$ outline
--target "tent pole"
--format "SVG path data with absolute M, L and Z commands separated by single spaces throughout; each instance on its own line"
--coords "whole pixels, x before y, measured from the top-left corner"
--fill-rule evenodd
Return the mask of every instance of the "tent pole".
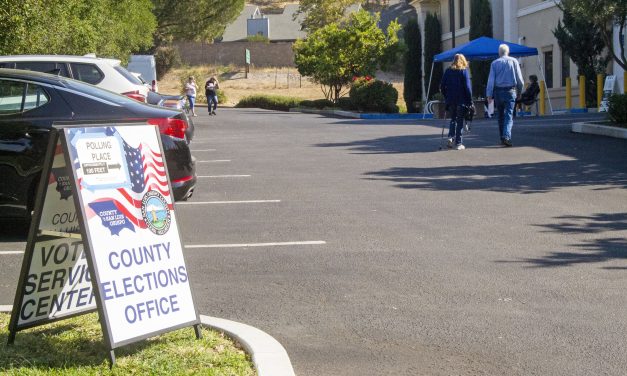
M 550 96 L 547 85 L 546 84 L 546 80 L 544 72 L 542 68 L 541 62 L 538 54 L 537 56 L 538 66 L 539 69 L 544 82 L 545 90 L 549 104 L 551 115 L 554 115 L 552 105 Z
M 431 71 L 430 72 L 430 77 L 427 92 L 425 104 L 425 107 L 428 102 L 429 102 L 430 86 L 431 86 L 433 71 L 434 65 L 434 61 L 432 61 Z M 425 108 L 423 108 L 423 120 L 425 117 Z

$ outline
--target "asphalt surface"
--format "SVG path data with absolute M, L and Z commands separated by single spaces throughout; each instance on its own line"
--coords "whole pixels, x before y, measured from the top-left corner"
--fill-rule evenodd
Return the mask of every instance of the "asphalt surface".
M 190 204 L 176 206 L 185 244 L 210 246 L 185 250 L 200 313 L 254 325 L 275 337 L 285 347 L 299 375 L 625 375 L 627 363 L 627 140 L 570 133 L 570 122 L 595 115 L 517 119 L 513 132 L 514 148 L 499 147 L 495 121 L 477 121 L 465 141 L 467 151 L 438 151 L 441 121 L 365 121 L 259 110 L 220 109 L 218 116 L 210 117 L 201 110 L 192 147 L 199 162 L 198 172 L 202 177 Z M 12 304 L 21 256 L 0 254 L 0 304 Z M 0 250 L 23 250 L 23 238 L 9 234 L 0 239 Z M 317 241 L 319 243 L 248 247 L 235 245 L 249 244 Z M 280 200 L 254 203 L 216 203 L 217 201 Z

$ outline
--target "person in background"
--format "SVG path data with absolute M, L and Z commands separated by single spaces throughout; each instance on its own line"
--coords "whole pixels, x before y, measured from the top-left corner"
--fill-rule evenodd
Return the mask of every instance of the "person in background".
M 516 100 L 516 106 L 517 110 L 522 111 L 524 105 L 528 106 L 532 104 L 536 101 L 536 98 L 540 92 L 540 88 L 538 84 L 538 77 L 535 75 L 530 75 L 529 77 L 530 83 L 527 87 L 522 94 L 519 99 Z M 516 113 L 514 111 L 514 116 Z
M 501 44 L 499 47 L 499 58 L 493 61 L 491 64 L 486 91 L 486 95 L 490 103 L 494 101 L 498 119 L 501 144 L 510 147 L 512 146 L 511 135 L 513 124 L 513 114 L 517 97 L 522 90 L 524 82 L 520 68 L 517 60 L 509 56 L 509 48 L 507 44 Z
M 445 98 L 445 102 L 450 114 L 451 118 L 449 129 L 447 147 L 452 148 L 454 144 L 456 150 L 463 150 L 465 147 L 462 142 L 462 136 L 464 125 L 464 118 L 468 109 L 472 104 L 472 94 L 471 83 L 468 68 L 468 63 L 463 54 L 455 54 L 452 65 L 445 71 L 442 79 L 440 89 Z
M 217 90 L 219 89 L 219 84 L 217 79 L 213 75 L 205 84 L 205 92 L 208 104 L 208 110 L 210 115 L 216 115 L 216 111 L 218 102 Z
M 184 86 L 185 93 L 189 102 L 190 109 L 192 116 L 198 116 L 195 112 L 195 100 L 197 92 L 198 87 L 197 86 L 195 80 L 193 76 L 190 76 Z

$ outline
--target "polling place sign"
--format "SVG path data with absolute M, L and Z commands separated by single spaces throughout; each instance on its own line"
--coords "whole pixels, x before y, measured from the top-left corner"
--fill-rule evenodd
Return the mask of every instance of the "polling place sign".
M 75 311 L 68 311 L 67 315 L 98 309 L 105 339 L 111 349 L 174 329 L 199 324 L 199 317 L 194 304 L 184 257 L 163 150 L 157 127 L 144 124 L 114 124 L 110 125 L 62 127 L 57 133 L 59 140 L 54 150 L 65 157 L 65 169 L 62 188 L 69 187 L 71 191 L 65 193 L 72 203 L 73 210 L 67 210 L 67 220 L 72 226 L 47 228 L 47 222 L 30 231 L 36 236 L 47 236 L 53 244 L 34 242 L 24 267 L 16 296 L 15 329 L 20 329 L 20 321 L 29 320 L 29 314 L 50 318 L 39 297 L 39 305 L 27 301 L 37 300 L 38 294 L 29 300 L 33 292 L 44 294 L 51 288 L 75 288 L 76 284 L 85 283 L 92 288 L 82 292 L 74 292 L 71 307 L 75 307 Z M 52 224 L 66 218 L 63 210 L 56 210 L 58 217 L 51 213 L 46 213 L 48 195 L 60 187 L 53 178 L 49 178 L 46 199 L 40 206 L 38 218 L 51 218 Z M 49 297 L 48 302 L 52 312 L 66 306 L 58 302 L 60 298 Z M 63 263 L 75 262 L 86 273 L 82 274 L 75 266 L 67 266 Z M 63 194 L 58 192 L 51 197 L 63 199 Z M 50 164 L 49 170 L 54 171 L 54 164 Z M 50 274 L 42 275 L 55 268 Z

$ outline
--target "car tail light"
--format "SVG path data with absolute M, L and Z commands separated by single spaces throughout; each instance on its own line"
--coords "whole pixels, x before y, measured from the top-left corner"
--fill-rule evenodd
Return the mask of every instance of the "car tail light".
M 140 102 L 146 102 L 146 97 L 137 90 L 134 90 L 136 91 L 132 91 L 123 93 L 121 94 L 124 95 L 128 97 L 136 100 Z
M 193 178 L 193 176 L 191 175 L 187 176 L 177 179 L 172 180 L 172 183 L 181 183 L 192 180 Z
M 184 139 L 185 137 L 185 133 L 188 127 L 188 122 L 182 119 L 172 118 L 153 118 L 148 120 L 148 124 L 156 125 L 159 127 L 160 133 L 174 137 Z

